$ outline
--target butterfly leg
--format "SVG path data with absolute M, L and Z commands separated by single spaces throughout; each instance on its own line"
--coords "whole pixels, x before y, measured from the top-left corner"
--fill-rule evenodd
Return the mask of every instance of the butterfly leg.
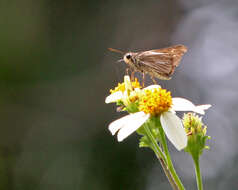
M 131 81 L 134 81 L 134 75 L 135 71 L 131 71 Z
M 142 88 L 144 88 L 145 78 L 145 74 L 146 73 L 142 72 Z
M 129 75 L 129 68 L 126 68 L 126 75 Z
M 150 76 L 152 81 L 153 81 L 154 84 L 158 84 L 157 83 L 154 77 L 152 76 Z

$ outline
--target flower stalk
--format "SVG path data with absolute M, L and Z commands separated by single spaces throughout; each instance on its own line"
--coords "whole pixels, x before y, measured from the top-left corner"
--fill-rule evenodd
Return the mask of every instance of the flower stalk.
M 185 189 L 178 175 L 177 174 L 172 162 L 170 154 L 168 150 L 168 148 L 165 135 L 163 129 L 162 131 L 162 127 L 160 125 L 160 129 L 159 132 L 160 130 L 161 139 L 161 143 L 163 147 L 164 152 L 165 152 L 167 164 L 169 170 L 174 179 L 174 180 L 177 185 L 179 190 L 183 190 Z
M 144 128 L 152 144 L 153 150 L 161 165 L 169 182 L 173 189 L 174 190 L 178 190 L 178 187 L 172 176 L 170 171 L 168 167 L 167 168 L 166 159 L 164 155 L 164 154 L 161 149 L 158 145 L 156 141 L 147 124 L 146 125 L 145 123 Z
M 196 178 L 197 186 L 198 190 L 203 190 L 203 185 L 202 178 L 201 174 L 200 169 L 199 157 L 194 158 L 193 156 L 193 159 L 195 167 Z
M 155 118 L 151 121 L 153 121 L 155 126 L 157 126 L 159 133 L 159 141 L 162 146 L 163 150 L 166 160 L 166 164 L 171 176 L 172 176 L 174 182 L 175 182 L 177 189 L 182 190 L 184 190 L 185 189 L 178 175 L 177 174 L 172 162 L 172 160 L 169 152 L 165 135 L 164 131 L 162 127 L 159 119 Z M 157 142 L 156 145 L 158 146 Z

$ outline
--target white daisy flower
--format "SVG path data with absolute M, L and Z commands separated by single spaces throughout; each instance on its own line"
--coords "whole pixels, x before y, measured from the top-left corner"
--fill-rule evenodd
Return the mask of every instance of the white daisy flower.
M 122 141 L 131 134 L 141 127 L 151 116 L 160 117 L 161 125 L 167 137 L 175 147 L 179 150 L 184 149 L 187 145 L 187 135 L 183 126 L 180 118 L 176 115 L 176 111 L 192 111 L 201 114 L 205 114 L 204 110 L 208 109 L 212 105 L 202 105 L 196 106 L 188 100 L 183 98 L 172 98 L 169 92 L 162 88 L 158 85 L 152 85 L 146 88 L 145 88 L 139 92 L 140 96 L 139 103 L 139 112 L 133 113 L 123 117 L 113 122 L 109 125 L 109 129 L 113 136 L 118 131 L 117 137 L 118 141 Z M 125 93 L 124 95 L 117 91 L 117 94 L 113 95 L 113 93 L 106 98 L 106 103 L 116 102 L 125 98 Z

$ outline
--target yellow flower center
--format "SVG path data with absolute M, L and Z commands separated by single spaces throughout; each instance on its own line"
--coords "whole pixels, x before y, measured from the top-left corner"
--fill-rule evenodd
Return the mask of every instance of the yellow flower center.
M 144 112 L 147 114 L 158 115 L 164 112 L 168 111 L 172 104 L 172 99 L 171 94 L 168 90 L 168 92 L 164 89 L 158 88 L 154 88 L 156 89 L 150 90 L 149 89 L 144 91 L 145 95 L 143 96 L 142 97 L 139 103 L 139 110 Z
M 119 84 L 113 89 L 110 89 L 110 92 L 111 94 L 117 92 L 118 91 L 122 91 L 123 93 L 126 89 L 125 88 L 125 82 L 121 83 L 117 83 Z M 137 88 L 141 88 L 140 83 L 139 83 L 137 78 L 136 77 L 134 81 L 130 82 L 133 89 Z

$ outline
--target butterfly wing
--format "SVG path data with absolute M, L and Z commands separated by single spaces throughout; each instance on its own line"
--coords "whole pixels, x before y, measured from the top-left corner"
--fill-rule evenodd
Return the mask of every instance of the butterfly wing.
M 155 77 L 162 78 L 158 76 L 166 77 L 164 78 L 166 79 L 170 79 L 170 77 L 173 73 L 176 66 L 177 67 L 178 66 L 182 57 L 187 50 L 186 46 L 180 45 L 175 45 L 177 46 L 172 46 L 167 48 L 152 50 L 142 52 L 138 53 L 136 57 L 140 64 L 146 68 L 145 70 L 150 74 L 155 74 L 159 75 Z
M 173 64 L 174 65 L 177 67 L 179 64 L 183 55 L 187 52 L 187 48 L 183 45 L 176 45 L 174 46 L 173 46 L 161 49 L 154 50 L 150 50 L 154 53 L 164 53 L 164 55 L 168 55 L 168 57 L 172 58 Z

